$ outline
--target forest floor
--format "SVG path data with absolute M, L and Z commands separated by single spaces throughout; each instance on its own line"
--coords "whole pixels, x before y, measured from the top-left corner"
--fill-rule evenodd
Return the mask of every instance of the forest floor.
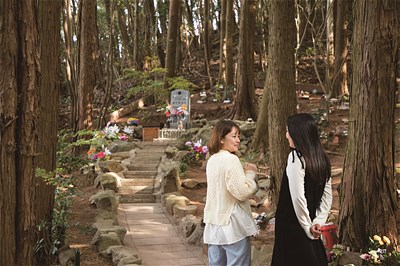
M 90 243 L 94 235 L 95 231 L 92 227 L 95 218 L 96 210 L 94 206 L 90 205 L 89 198 L 98 191 L 90 180 L 82 180 L 78 182 L 79 191 L 74 200 L 71 208 L 70 227 L 67 231 L 68 237 L 67 243 L 73 248 L 79 248 L 81 253 L 81 266 L 97 265 L 101 266 L 112 265 L 110 260 L 102 257 L 94 250 Z M 337 188 L 340 182 L 341 170 L 343 166 L 345 150 L 347 139 L 346 135 L 348 116 L 348 110 L 344 110 L 337 108 L 333 108 L 329 118 L 330 122 L 328 126 L 322 127 L 323 132 L 330 132 L 324 146 L 331 161 L 333 178 L 332 182 L 334 199 L 333 201 L 332 212 L 336 218 L 339 212 L 339 202 Z M 192 101 L 192 114 L 203 116 L 209 120 L 225 117 L 231 106 L 232 105 L 212 102 L 203 104 L 197 104 L 196 95 Z M 315 112 L 325 107 L 321 95 L 314 94 L 310 94 L 308 99 L 304 99 L 299 96 L 298 105 L 299 111 L 304 112 Z M 196 189 L 183 189 L 182 192 L 192 203 L 198 206 L 198 216 L 202 216 L 202 212 L 205 204 L 204 200 L 206 193 L 206 188 L 200 188 Z M 206 180 L 205 170 L 199 166 L 193 165 L 184 173 L 182 179 L 195 179 L 201 182 Z M 259 237 L 252 240 L 253 245 L 260 247 L 265 244 L 273 243 L 274 239 L 274 232 L 263 228 Z M 259 209 L 252 210 L 258 213 L 271 211 L 261 206 Z M 159 114 L 154 114 L 155 117 L 162 119 Z M 333 134 L 334 131 L 339 134 Z

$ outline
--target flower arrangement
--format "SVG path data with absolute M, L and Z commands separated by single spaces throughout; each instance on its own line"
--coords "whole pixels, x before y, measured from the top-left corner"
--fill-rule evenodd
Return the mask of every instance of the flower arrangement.
M 127 119 L 127 124 L 130 126 L 138 126 L 139 124 L 139 119 L 134 117 L 131 117 Z
M 202 142 L 202 141 L 201 139 L 196 142 L 187 141 L 185 144 L 190 152 L 185 156 L 184 160 L 185 160 L 188 162 L 199 161 L 205 159 L 205 157 L 208 152 L 208 147 L 204 145 L 203 147 Z
M 332 249 L 327 252 L 327 258 L 329 263 L 331 263 L 328 265 L 336 265 L 333 263 L 338 260 L 341 255 L 342 257 L 344 250 L 345 252 L 345 248 L 343 245 L 339 244 L 334 244 L 332 248 Z
M 96 148 L 92 147 L 88 150 L 87 154 L 93 161 L 102 160 L 106 160 L 110 159 L 110 155 L 113 154 L 107 149 L 109 148 L 105 148 L 104 151 L 101 151 L 97 152 Z
M 125 126 L 121 133 L 121 131 L 118 125 L 107 125 L 102 131 L 96 134 L 97 139 L 98 138 L 104 138 L 107 140 L 111 140 L 111 141 L 119 139 L 119 140 L 123 141 L 127 141 L 131 137 L 135 137 L 136 135 L 135 129 L 130 126 Z M 138 125 L 138 120 L 135 118 L 131 118 L 134 120 L 130 121 L 131 125 Z
M 381 237 L 378 235 L 374 235 L 373 238 L 369 237 L 370 243 L 370 247 L 368 252 L 359 256 L 363 259 L 363 265 L 400 265 L 400 253 L 396 250 L 396 246 L 392 245 L 390 239 L 385 236 Z
M 114 124 L 114 125 L 107 124 L 107 125 L 102 131 L 102 136 L 100 137 L 103 137 L 109 140 L 113 140 L 118 139 L 119 134 L 120 130 L 118 126 L 119 125 Z
M 166 108 L 166 110 L 165 114 L 168 120 L 175 122 L 184 119 L 188 116 L 189 113 L 188 113 L 186 104 L 181 104 L 183 105 L 177 108 L 173 108 L 172 105 L 168 105 Z

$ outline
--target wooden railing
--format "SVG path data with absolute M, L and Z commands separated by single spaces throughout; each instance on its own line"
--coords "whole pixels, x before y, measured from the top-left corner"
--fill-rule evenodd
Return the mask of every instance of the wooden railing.
M 175 129 L 166 128 L 159 130 L 158 135 L 158 139 L 177 139 L 181 136 L 186 133 L 186 130 L 184 129 Z

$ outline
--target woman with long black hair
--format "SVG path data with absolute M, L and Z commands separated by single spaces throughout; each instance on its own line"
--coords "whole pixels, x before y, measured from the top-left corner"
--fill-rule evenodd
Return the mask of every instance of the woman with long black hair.
M 314 120 L 310 114 L 302 113 L 290 116 L 287 121 L 287 130 L 286 135 L 291 151 L 288 157 L 287 166 L 282 178 L 280 193 L 275 218 L 275 241 L 272 262 L 272 266 L 317 266 L 328 265 L 325 249 L 320 238 L 321 234 L 320 228 L 326 221 L 332 202 L 331 175 L 331 164 L 321 145 L 317 128 Z

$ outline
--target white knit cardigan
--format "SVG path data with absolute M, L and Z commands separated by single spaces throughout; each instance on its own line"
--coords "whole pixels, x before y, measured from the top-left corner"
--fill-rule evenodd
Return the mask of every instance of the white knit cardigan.
M 208 160 L 206 169 L 207 181 L 207 190 L 206 205 L 204 211 L 204 222 L 217 225 L 227 225 L 233 210 L 234 204 L 237 203 L 251 216 L 251 209 L 248 199 L 257 189 L 257 185 L 254 179 L 257 172 L 251 171 L 247 171 L 245 173 L 238 157 L 235 155 L 225 150 L 221 150 L 217 153 L 212 155 Z

